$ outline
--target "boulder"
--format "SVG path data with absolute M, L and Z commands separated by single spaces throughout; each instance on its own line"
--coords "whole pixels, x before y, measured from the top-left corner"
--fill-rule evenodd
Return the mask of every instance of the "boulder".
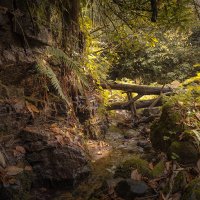
M 121 197 L 126 200 L 131 200 L 137 197 L 145 196 L 150 190 L 146 183 L 142 181 L 135 181 L 131 179 L 125 179 L 121 181 L 120 181 L 115 188 L 115 191 L 118 196 Z
M 88 175 L 90 171 L 89 163 L 83 147 L 80 142 L 77 141 L 77 138 L 73 138 L 68 132 L 58 127 L 50 128 L 49 129 L 47 124 L 46 126 L 30 126 L 22 130 L 19 135 L 23 143 L 26 150 L 26 158 L 32 167 L 34 172 L 36 175 L 36 180 L 41 183 L 41 182 L 49 184 L 56 187 L 59 186 L 73 187 L 77 183 Z
M 153 146 L 155 149 L 163 151 L 167 151 L 167 150 L 173 141 L 175 141 L 178 139 L 178 135 L 184 131 L 182 124 L 177 123 L 181 121 L 181 114 L 174 109 L 171 105 L 166 103 L 163 107 L 161 116 L 159 120 L 152 125 L 151 130 L 150 138 Z
M 150 136 L 151 142 L 153 146 L 156 150 L 159 150 L 164 152 L 168 155 L 169 159 L 176 159 L 179 163 L 184 164 L 196 165 L 196 163 L 200 156 L 199 150 L 196 144 L 200 143 L 199 138 L 199 122 L 198 115 L 199 113 L 198 108 L 195 110 L 192 103 L 194 98 L 192 94 L 184 94 L 181 96 L 180 94 L 170 98 L 164 105 L 162 110 L 162 114 L 159 120 L 152 125 L 151 130 Z

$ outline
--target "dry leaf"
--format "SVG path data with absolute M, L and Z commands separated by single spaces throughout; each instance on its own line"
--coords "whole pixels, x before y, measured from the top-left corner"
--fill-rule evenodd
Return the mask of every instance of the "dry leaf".
M 69 132 L 65 132 L 65 136 L 68 140 L 69 139 L 70 142 L 73 142 L 73 140 Z
M 0 7 L 0 13 L 5 14 L 6 14 L 6 13 L 8 10 L 8 8 L 1 6 Z
M 62 136 L 60 135 L 56 135 L 55 137 L 59 144 L 60 142 L 61 145 L 64 144 L 64 141 Z
M 133 170 L 131 174 L 131 179 L 138 181 L 141 181 L 142 177 L 140 173 L 139 173 L 137 169 L 135 170 Z
M 15 150 L 16 148 L 16 152 L 17 151 L 23 154 L 27 153 L 26 152 L 25 148 L 22 146 L 16 146 Z
M 148 183 L 148 184 L 152 189 L 156 189 L 158 186 L 158 184 L 156 180 L 150 180 Z
M 167 200 L 162 192 L 160 192 L 159 200 Z
M 22 155 L 19 151 L 15 150 L 13 150 L 13 153 L 14 157 L 18 157 L 18 156 Z
M 176 193 L 172 195 L 172 200 L 180 200 L 181 198 L 181 193 L 179 192 L 177 193 Z
M 153 163 L 149 163 L 149 167 L 152 171 L 154 167 L 153 164 Z
M 59 127 L 57 125 L 57 123 L 53 123 L 52 125 L 51 123 L 51 128 Z
M 200 113 L 198 112 L 196 113 L 195 114 L 196 118 L 200 121 Z
M 34 118 L 34 113 L 39 113 L 40 112 L 35 105 L 32 104 L 26 101 L 26 107 L 32 115 Z
M 61 132 L 60 128 L 55 126 L 54 127 L 50 127 L 50 130 L 55 133 L 58 134 L 62 133 Z
M 16 175 L 22 172 L 23 172 L 23 168 L 20 168 L 16 166 L 8 166 L 6 169 L 7 173 L 5 174 L 12 176 Z
M 27 171 L 32 171 L 32 167 L 30 166 L 25 166 L 24 170 Z
M 5 168 L 6 166 L 6 162 L 4 156 L 2 152 L 0 152 L 0 165 Z
M 168 171 L 170 171 L 171 165 L 171 161 L 165 163 L 166 169 Z
M 97 155 L 102 155 L 102 153 L 103 152 L 99 151 L 98 150 Z
M 12 178 L 10 180 L 9 178 L 9 182 L 8 180 L 9 184 L 11 184 L 12 185 L 16 183 L 17 182 L 16 179 Z
M 174 89 L 179 87 L 181 83 L 178 81 L 176 80 L 172 82 L 171 81 L 170 86 L 173 90 Z

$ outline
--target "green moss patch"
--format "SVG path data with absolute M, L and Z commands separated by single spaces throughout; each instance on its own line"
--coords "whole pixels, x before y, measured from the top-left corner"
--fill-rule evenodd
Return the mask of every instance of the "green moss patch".
M 178 142 L 176 141 L 172 143 L 168 151 L 168 154 L 169 158 L 175 159 L 179 162 L 183 164 L 190 164 L 195 163 L 197 162 L 199 158 L 199 154 L 197 148 L 192 143 L 188 142 Z
M 152 173 L 150 169 L 147 161 L 143 160 L 136 156 L 131 159 L 126 161 L 117 167 L 116 171 L 115 172 L 115 177 L 130 178 L 131 176 L 132 171 L 135 169 L 137 169 L 139 173 L 140 173 L 144 176 L 148 177 L 152 177 Z

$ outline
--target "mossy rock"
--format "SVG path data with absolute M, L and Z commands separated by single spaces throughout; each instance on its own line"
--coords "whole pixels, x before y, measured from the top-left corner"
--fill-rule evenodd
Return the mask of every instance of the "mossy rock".
M 181 198 L 181 200 L 200 200 L 200 178 L 196 178 L 198 179 L 195 179 L 189 183 L 184 192 Z
M 133 157 L 133 158 L 126 161 L 117 167 L 114 177 L 130 178 L 133 170 L 137 169 L 139 173 L 140 173 L 144 176 L 148 177 L 152 177 L 152 173 L 150 169 L 147 161 L 140 158 L 136 156 L 137 157 Z
M 167 153 L 169 158 L 176 159 L 179 163 L 184 164 L 196 164 L 199 158 L 199 153 L 197 148 L 192 143 L 188 142 L 178 142 L 176 141 L 172 143 Z
M 172 142 L 178 139 L 178 135 L 182 133 L 184 130 L 184 129 L 183 125 L 179 123 L 181 120 L 181 115 L 178 111 L 174 110 L 173 105 L 167 103 L 167 104 L 164 105 L 162 110 L 162 114 L 158 122 L 154 123 L 151 128 L 151 132 L 150 137 L 152 144 L 154 148 L 166 152 Z

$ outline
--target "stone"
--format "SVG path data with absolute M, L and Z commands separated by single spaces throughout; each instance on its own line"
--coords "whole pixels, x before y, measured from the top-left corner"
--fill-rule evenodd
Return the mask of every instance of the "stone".
M 132 200 L 133 198 L 145 196 L 149 191 L 150 190 L 146 183 L 142 181 L 135 181 L 131 179 L 125 179 L 121 181 L 120 181 L 115 188 L 115 191 L 118 196 L 124 198 L 126 200 Z
M 180 142 L 176 141 L 172 143 L 168 151 L 168 157 L 171 158 L 172 158 L 174 154 L 178 156 L 177 157 L 176 159 L 179 163 L 184 164 L 191 164 L 196 165 L 197 161 L 198 161 L 199 157 L 198 149 L 192 143 L 188 142 Z
M 152 173 L 149 167 L 149 165 L 147 161 L 140 158 L 136 156 L 134 156 L 134 157 L 126 161 L 117 167 L 116 171 L 115 172 L 115 177 L 130 178 L 131 176 L 132 171 L 136 169 L 138 170 L 138 172 L 144 176 L 148 177 L 152 177 Z
M 150 137 L 152 144 L 155 149 L 160 150 L 166 152 L 172 142 L 178 140 L 178 133 L 182 133 L 184 130 L 183 126 L 180 126 L 182 125 L 178 123 L 181 119 L 182 116 L 177 112 L 175 112 L 173 106 L 170 105 L 170 104 L 166 104 L 163 106 L 162 113 L 160 119 L 151 126 L 151 130 Z
M 77 142 L 71 138 L 70 139 L 62 136 L 60 133 L 59 138 L 56 133 L 56 138 L 54 132 L 49 129 L 47 129 L 48 125 L 43 126 L 30 126 L 22 130 L 19 134 L 20 137 L 26 150 L 25 157 L 32 167 L 35 174 L 39 182 L 45 181 L 49 184 L 57 185 L 62 184 L 61 186 L 72 187 L 81 180 L 89 175 L 90 171 L 89 162 L 86 154 L 83 147 Z
M 146 140 L 141 140 L 143 141 L 139 141 L 137 144 L 137 146 L 142 147 L 145 151 L 149 151 L 152 147 L 150 143 Z
M 20 128 L 25 126 L 30 120 L 31 114 L 26 112 L 25 107 L 24 107 L 20 105 L 21 109 L 17 111 L 14 103 L 12 104 L 5 101 L 1 101 L 0 104 L 0 131 L 5 132 L 13 133 L 17 133 Z M 22 104 L 24 105 L 23 102 Z M 20 103 L 21 105 L 21 102 Z M 18 120 L 19 119 L 21 120 Z

